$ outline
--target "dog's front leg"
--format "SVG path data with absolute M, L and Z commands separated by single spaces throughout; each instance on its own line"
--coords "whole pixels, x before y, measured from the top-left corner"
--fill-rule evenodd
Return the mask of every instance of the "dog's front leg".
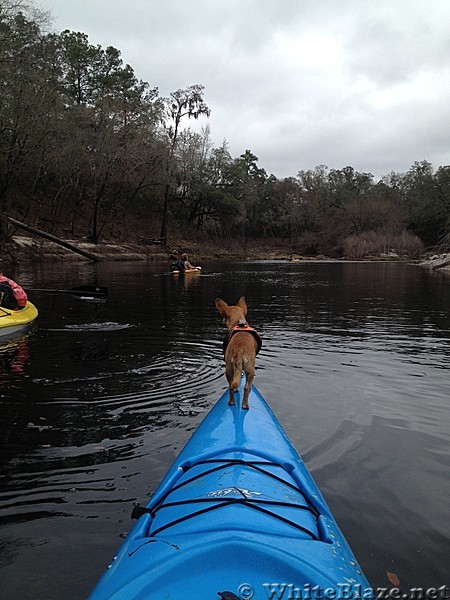
M 247 410 L 249 409 L 249 405 L 248 401 L 249 393 L 251 386 L 248 385 L 248 379 L 244 387 L 244 392 L 242 404 L 242 409 Z
M 231 406 L 235 405 L 234 390 L 235 389 L 231 386 L 229 389 L 229 399 L 228 404 Z

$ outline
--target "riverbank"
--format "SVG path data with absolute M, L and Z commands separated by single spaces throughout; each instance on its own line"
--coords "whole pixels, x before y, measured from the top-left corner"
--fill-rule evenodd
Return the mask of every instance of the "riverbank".
M 62 240 L 77 248 L 83 255 L 53 242 L 40 238 L 23 235 L 18 235 L 13 237 L 9 252 L 12 262 L 16 263 L 44 261 L 87 261 L 91 260 L 85 255 L 91 255 L 103 261 L 171 261 L 171 256 L 184 252 L 188 254 L 190 259 L 196 262 L 203 260 L 225 259 L 236 260 L 250 259 L 287 260 L 293 255 L 291 248 L 286 248 L 284 244 L 270 243 L 264 244 L 259 241 L 250 241 L 244 244 L 231 240 L 223 240 L 214 243 L 210 241 L 200 242 L 181 239 L 171 241 L 170 245 L 164 247 L 154 241 L 143 239 L 142 243 L 106 242 L 95 244 L 81 240 Z M 297 261 L 301 259 L 298 255 L 294 255 Z
M 420 266 L 428 267 L 433 270 L 441 270 L 450 272 L 450 253 L 442 253 L 438 254 L 434 254 L 423 258 L 420 262 Z
M 140 243 L 104 243 L 94 244 L 86 241 L 74 240 L 66 240 L 83 252 L 97 257 L 102 261 L 152 261 L 167 262 L 171 260 L 170 255 L 186 251 L 192 261 L 197 262 L 204 260 L 224 259 L 235 260 L 292 260 L 299 262 L 306 260 L 333 260 L 326 256 L 303 257 L 292 252 L 292 248 L 273 243 L 266 244 L 256 241 L 250 241 L 245 244 L 239 244 L 235 241 L 222 241 L 222 243 L 196 242 L 181 239 L 172 241 L 171 246 L 164 247 L 149 240 L 144 240 Z M 44 261 L 88 261 L 90 259 L 51 241 L 18 234 L 13 239 L 8 253 L 10 258 L 4 257 L 4 261 L 17 264 Z M 435 270 L 441 269 L 450 272 L 450 253 L 425 256 L 416 264 Z M 370 257 L 363 260 L 379 260 L 392 261 L 409 259 L 392 253 Z

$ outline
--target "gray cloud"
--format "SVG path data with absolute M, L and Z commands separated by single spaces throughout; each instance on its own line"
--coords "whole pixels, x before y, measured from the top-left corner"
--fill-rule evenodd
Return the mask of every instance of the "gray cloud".
M 258 156 L 260 166 L 279 177 L 295 176 L 299 170 L 311 169 L 320 164 L 339 169 L 347 165 L 379 177 L 391 171 L 405 172 L 417 160 L 428 159 L 435 167 L 450 163 L 450 3 L 446 0 L 381 0 L 348 0 L 344 3 L 326 0 L 129 0 L 126 4 L 104 0 L 39 0 L 40 7 L 53 11 L 55 30 L 69 29 L 86 32 L 92 44 L 117 47 L 138 76 L 167 96 L 171 91 L 198 83 L 205 85 L 205 98 L 212 111 L 209 123 L 215 146 L 227 140 L 233 157 L 249 149 Z

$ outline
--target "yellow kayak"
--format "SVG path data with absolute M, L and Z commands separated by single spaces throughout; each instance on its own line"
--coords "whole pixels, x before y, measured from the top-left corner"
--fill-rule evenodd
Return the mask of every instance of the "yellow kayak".
M 175 274 L 192 274 L 197 273 L 197 274 L 201 273 L 201 269 L 199 268 L 195 268 L 191 269 L 186 269 L 185 271 L 173 270 L 172 273 Z
M 38 315 L 38 309 L 30 302 L 28 300 L 25 306 L 22 310 L 13 310 L 0 307 L 0 336 L 7 335 L 21 331 L 34 321 Z

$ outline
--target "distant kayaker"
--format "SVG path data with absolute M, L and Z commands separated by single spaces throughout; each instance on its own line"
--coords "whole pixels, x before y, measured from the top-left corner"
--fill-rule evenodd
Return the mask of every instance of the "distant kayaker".
M 193 266 L 189 261 L 188 257 L 186 253 L 183 253 L 180 257 L 180 258 L 184 265 L 184 270 L 192 269 L 193 270 L 201 270 L 201 267 L 199 266 Z
M 173 271 L 180 272 L 184 272 L 185 268 L 184 262 L 181 258 L 181 256 L 177 258 L 176 256 L 172 255 L 170 257 L 173 261 L 170 267 L 170 270 Z
M 0 272 L 0 306 L 12 310 L 20 310 L 24 308 L 28 300 L 27 295 L 23 288 L 14 281 L 4 276 L 2 272 Z

